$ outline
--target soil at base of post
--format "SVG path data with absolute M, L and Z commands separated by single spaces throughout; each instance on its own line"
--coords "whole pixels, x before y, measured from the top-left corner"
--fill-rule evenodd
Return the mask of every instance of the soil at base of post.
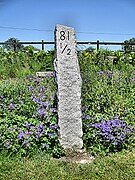
M 86 151 L 87 150 L 81 149 L 80 151 L 80 149 L 75 151 L 75 150 L 70 149 L 66 149 L 65 152 L 65 156 L 62 157 L 57 159 L 55 158 L 52 159 L 56 160 L 69 163 L 82 164 L 87 164 L 92 163 L 92 162 L 94 159 L 94 157 L 89 155 Z

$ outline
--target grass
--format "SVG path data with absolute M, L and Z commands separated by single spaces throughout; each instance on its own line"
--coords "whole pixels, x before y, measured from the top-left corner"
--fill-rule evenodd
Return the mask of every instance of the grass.
M 12 159 L 8 157 L 0 157 L 0 180 L 58 180 L 56 179 L 63 180 L 134 180 L 135 178 L 135 153 L 134 151 L 132 152 L 126 152 L 122 154 L 118 153 L 115 154 L 110 157 L 106 156 L 107 157 L 101 157 L 95 158 L 95 160 L 90 164 L 81 165 L 79 164 L 73 164 L 59 161 L 52 159 L 48 156 L 42 154 L 34 156 L 35 157 L 29 158 L 12 158 Z

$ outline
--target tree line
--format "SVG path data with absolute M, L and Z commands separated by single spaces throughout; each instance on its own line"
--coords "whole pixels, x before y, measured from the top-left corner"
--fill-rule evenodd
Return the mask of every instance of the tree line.
M 19 41 L 21 41 L 16 38 L 10 38 L 6 41 L 4 42 L 8 44 L 4 44 L 3 47 L 6 51 L 10 51 L 9 50 L 18 52 L 21 51 L 40 51 L 40 49 L 36 48 L 35 47 L 31 45 L 27 46 L 25 46 L 21 44 L 19 44 Z M 132 39 L 126 40 L 124 41 L 124 45 L 122 46 L 122 50 L 125 51 L 131 52 L 135 52 L 135 45 L 131 45 L 134 44 L 135 44 L 135 38 L 130 38 Z M 87 52 L 92 52 L 96 49 L 94 47 L 90 46 L 90 47 L 84 50 Z

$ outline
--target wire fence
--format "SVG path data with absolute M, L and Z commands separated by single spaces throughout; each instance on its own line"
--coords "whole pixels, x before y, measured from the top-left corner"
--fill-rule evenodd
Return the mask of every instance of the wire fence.
M 104 41 L 102 42 L 98 40 L 96 41 L 79 41 L 78 40 L 77 45 L 88 45 L 93 46 L 91 45 L 96 45 L 96 49 L 98 50 L 100 49 L 100 45 L 104 45 L 107 46 L 105 45 L 114 46 L 124 46 L 122 47 L 126 46 L 124 47 L 132 46 L 132 49 L 135 49 L 135 43 L 119 42 L 104 42 Z M 0 42 L 0 45 L 4 45 L 8 44 L 9 45 L 13 45 L 14 49 L 15 52 L 18 44 L 25 45 L 41 45 L 41 50 L 45 50 L 45 45 L 53 45 L 56 43 L 52 41 L 47 41 L 41 40 L 43 41 L 37 41 L 33 42 L 29 41 L 25 42 L 19 42 L 21 41 L 17 42 Z

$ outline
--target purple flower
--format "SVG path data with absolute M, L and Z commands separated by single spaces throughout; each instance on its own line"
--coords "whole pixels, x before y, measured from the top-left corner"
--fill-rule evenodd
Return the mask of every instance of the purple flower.
M 24 138 L 26 139 L 29 139 L 30 135 L 28 135 Z
M 10 147 L 10 145 L 9 141 L 6 141 L 6 148 L 9 149 Z
M 30 126 L 29 129 L 31 130 L 35 128 L 35 126 Z
M 41 131 L 44 130 L 44 126 L 41 124 L 39 124 L 37 128 L 39 130 L 37 131 Z
M 102 115 L 100 118 L 101 122 L 103 119 Z
M 82 106 L 82 111 L 85 111 L 86 110 L 86 106 Z
M 90 116 L 88 115 L 85 117 L 88 121 L 90 118 Z
M 4 110 L 5 106 L 4 103 L 3 105 L 2 103 L 1 106 Z
M 34 99 L 35 97 L 35 95 L 33 93 L 31 96 L 31 99 Z
M 52 95 L 48 97 L 51 99 L 54 97 Z
M 128 109 L 126 109 L 126 113 L 128 113 Z
M 39 107 L 38 105 L 38 109 L 41 109 L 42 108 L 41 104 Z
M 117 119 L 119 118 L 119 115 L 116 114 L 114 118 Z
M 55 110 L 55 108 L 50 108 L 50 113 L 52 114 Z
M 22 102 L 20 97 L 18 97 L 18 101 L 22 104 L 24 102 Z
M 37 101 L 37 98 L 35 97 L 34 96 L 33 100 L 36 104 Z
M 14 125 L 14 129 L 18 128 L 16 127 L 18 126 Z
M 9 145 L 10 144 L 9 141 L 6 141 L 6 145 Z
M 118 145 L 118 142 L 114 141 L 112 144 L 116 146 Z
M 39 88 L 39 92 L 42 93 L 43 93 L 45 88 L 46 87 L 42 86 Z
M 22 95 L 23 93 L 21 90 L 19 94 Z
M 41 98 L 37 98 L 36 101 L 39 105 L 41 102 Z
M 112 77 L 114 75 L 112 73 L 108 73 L 107 75 L 108 77 Z
M 41 109 L 39 113 L 40 113 L 40 117 L 43 117 L 44 115 L 44 113 L 45 109 Z
M 50 129 L 57 129 L 59 127 L 56 125 L 50 125 Z
M 94 125 L 90 124 L 87 124 L 86 127 L 92 127 Z
M 41 136 L 40 132 L 39 134 L 38 132 L 36 135 L 36 138 L 40 138 Z
M 12 146 L 8 145 L 7 148 L 8 149 Z
M 93 132 L 94 136 L 95 135 L 99 134 L 97 132 Z
M 131 132 L 134 132 L 134 126 L 131 126 Z
M 48 148 L 49 146 L 49 144 L 45 144 L 45 147 Z
M 46 104 L 46 108 L 47 110 L 50 105 L 50 103 L 49 100 Z
M 56 135 L 52 133 L 48 133 L 49 138 L 50 137 L 54 136 Z
M 34 133 L 30 131 L 29 132 L 25 132 L 25 134 L 30 135 L 32 135 Z
M 135 129 L 131 126 L 126 124 L 123 120 L 117 119 L 111 119 L 107 121 L 105 120 L 103 120 L 99 123 L 85 125 L 90 128 L 92 128 L 93 127 L 97 129 L 97 134 L 95 135 L 100 135 L 100 136 L 104 141 L 112 144 L 113 145 L 123 144 L 125 142 L 126 134 L 133 133 L 132 128 Z
M 95 122 L 97 119 L 95 115 L 94 120 Z
M 20 132 L 18 136 L 18 139 L 22 139 L 24 135 L 24 134 L 23 130 L 20 130 Z
M 31 91 L 33 91 L 34 90 L 32 86 L 28 86 L 28 90 Z
M 22 126 L 29 128 L 27 129 L 30 129 L 31 125 L 30 121 L 29 123 L 28 121 L 27 123 Z
M 14 128 L 8 128 L 8 132 L 11 132 L 13 129 Z
M 6 84 L 10 84 L 10 80 L 6 82 Z
M 32 144 L 29 143 L 27 143 L 26 146 L 28 147 Z
M 128 129 L 123 130 L 127 133 L 131 133 L 132 131 L 129 129 Z
M 25 78 L 29 79 L 32 78 L 32 75 L 29 75 Z
M 101 75 L 105 73 L 103 71 L 99 71 L 101 72 L 99 72 L 97 73 Z
M 118 136 L 118 140 L 123 141 L 124 141 L 125 134 L 124 136 L 124 134 L 120 134 L 122 135 Z
M 23 144 L 26 144 L 26 140 L 25 141 L 24 139 Z
M 0 96 L 1 99 L 5 98 L 3 97 L 5 96 Z
M 10 109 L 15 109 L 17 107 L 16 104 L 10 103 L 8 107 Z
M 38 110 L 35 115 L 36 117 L 39 113 L 41 119 L 42 118 L 44 117 L 44 113 L 45 109 L 44 108 L 42 109 L 38 109 Z
M 42 102 L 40 103 L 41 107 L 44 106 L 46 107 L 46 102 Z

